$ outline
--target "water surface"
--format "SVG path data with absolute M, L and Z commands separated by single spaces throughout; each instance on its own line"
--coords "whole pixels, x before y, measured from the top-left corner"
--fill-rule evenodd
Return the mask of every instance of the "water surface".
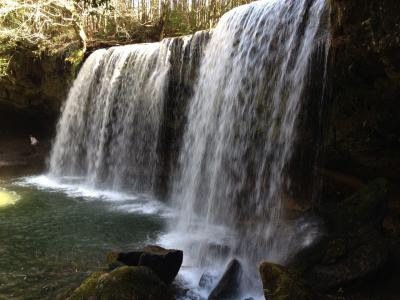
M 0 299 L 62 299 L 84 279 L 89 273 L 106 268 L 105 255 L 110 250 L 125 250 L 139 247 L 154 242 L 163 231 L 163 224 L 167 212 L 162 203 L 146 195 L 134 195 L 94 190 L 74 184 L 65 183 L 61 184 L 44 176 L 14 179 L 0 180 L 2 198 L 13 200 L 0 207 Z

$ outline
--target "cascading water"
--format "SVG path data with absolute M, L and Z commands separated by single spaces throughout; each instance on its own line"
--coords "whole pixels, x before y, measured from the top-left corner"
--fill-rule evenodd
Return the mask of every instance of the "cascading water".
M 135 45 L 111 48 L 110 50 L 99 50 L 92 54 L 84 65 L 70 93 L 64 109 L 62 117 L 59 123 L 57 137 L 52 151 L 50 163 L 50 174 L 57 176 L 83 176 L 91 184 L 106 183 L 110 188 L 119 189 L 128 184 L 139 190 L 150 190 L 153 184 L 158 160 L 157 155 L 157 146 L 165 88 L 165 84 L 169 69 L 168 60 L 168 43 L 158 44 Z
M 182 73 L 189 72 L 191 68 L 183 66 L 185 58 L 188 64 L 194 59 L 191 51 L 195 51 L 198 44 L 205 43 L 201 33 L 191 37 L 167 39 L 159 43 L 132 45 L 94 51 L 84 64 L 70 92 L 57 128 L 57 134 L 50 158 L 50 175 L 57 178 L 83 178 L 86 184 L 114 190 L 128 189 L 135 191 L 153 192 L 156 179 L 160 171 L 161 158 L 159 154 L 164 117 L 164 107 L 167 98 L 169 79 L 185 75 L 172 74 L 173 68 Z M 171 53 L 180 56 L 177 58 L 171 58 Z
M 174 169 L 174 154 L 178 147 L 183 123 L 187 120 L 182 140 L 178 164 L 170 195 L 178 211 L 178 220 L 167 236 L 165 244 L 184 250 L 186 266 L 221 270 L 229 257 L 239 257 L 248 276 L 254 274 L 256 264 L 264 259 L 282 262 L 297 248 L 293 245 L 294 235 L 298 233 L 296 244 L 302 246 L 309 238 L 309 231 L 296 228 L 282 219 L 283 199 L 290 189 L 291 179 L 288 170 L 296 145 L 298 123 L 306 100 L 311 58 L 317 47 L 328 42 L 329 34 L 324 31 L 328 15 L 325 0 L 261 0 L 235 9 L 223 16 L 208 40 L 208 33 L 198 33 L 192 37 L 165 40 L 160 43 L 125 46 L 96 51 L 85 62 L 71 90 L 58 125 L 57 135 L 50 158 L 50 175 L 57 178 L 78 178 L 88 184 L 108 189 L 153 192 L 158 176 L 163 176 Z M 189 107 L 184 116 L 187 99 Z M 203 57 L 199 71 L 199 57 Z
M 176 237 L 174 246 L 183 248 L 186 254 L 186 265 L 201 267 L 221 267 L 230 255 L 241 258 L 244 268 L 255 274 L 256 265 L 263 259 L 282 262 L 288 257 L 293 236 L 284 224 L 282 218 L 282 199 L 290 184 L 290 177 L 287 171 L 296 143 L 296 130 L 301 109 L 305 99 L 311 56 L 320 43 L 327 43 L 328 35 L 324 30 L 327 8 L 324 0 L 266 0 L 239 7 L 224 15 L 218 24 L 205 51 L 194 96 L 189 104 L 188 121 L 179 160 L 179 170 L 173 186 L 172 198 L 179 211 L 178 223 L 174 223 L 171 235 Z

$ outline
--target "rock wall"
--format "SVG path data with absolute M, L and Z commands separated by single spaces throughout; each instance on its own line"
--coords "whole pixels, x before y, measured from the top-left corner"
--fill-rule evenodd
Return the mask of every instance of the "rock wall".
M 400 2 L 396 0 L 354 0 L 331 0 L 332 8 L 332 41 L 330 57 L 330 96 L 324 134 L 324 173 L 325 181 L 324 188 L 325 199 L 342 199 L 352 193 L 362 185 L 376 177 L 383 177 L 389 180 L 389 191 L 388 208 L 384 222 L 384 228 L 397 236 L 400 235 L 400 118 L 400 21 L 398 17 L 400 13 Z
M 326 226 L 320 240 L 307 256 L 300 256 L 303 266 L 307 269 L 303 277 L 315 288 L 333 293 L 340 290 L 347 299 L 396 299 L 399 291 L 395 282 L 399 280 L 400 218 L 400 84 L 400 2 L 396 0 L 331 0 L 332 8 L 331 16 L 332 38 L 329 60 L 327 102 L 322 139 L 322 162 L 319 173 L 323 179 L 322 190 L 318 203 L 314 203 L 315 212 Z M 378 197 L 369 191 L 377 181 L 372 180 L 381 176 L 387 180 L 384 197 Z M 332 219 L 341 226 L 350 220 L 356 220 L 362 212 L 364 218 L 356 225 L 332 231 Z M 311 261 L 317 257 L 322 245 L 326 245 L 319 262 Z M 320 285 L 336 276 L 345 282 L 332 281 L 324 287 Z M 371 200 L 377 201 L 379 207 L 375 206 L 368 210 Z M 330 218 L 325 212 L 330 210 L 334 212 Z M 344 209 L 347 215 L 340 215 L 340 209 Z
M 327 168 L 336 169 L 364 179 L 371 179 L 380 175 L 393 180 L 399 180 L 400 158 L 400 106 L 398 101 L 400 97 L 400 21 L 398 17 L 400 12 L 400 2 L 396 0 L 359 0 L 355 1 L 343 0 L 332 0 L 332 23 L 331 74 L 331 103 L 325 139 Z
M 36 49 L 25 48 L 21 46 L 16 48 L 12 54 L 8 68 L 8 75 L 0 78 L 0 115 L 1 135 L 17 135 L 21 133 L 26 134 L 27 127 L 36 134 L 50 135 L 54 131 L 55 123 L 57 118 L 62 104 L 68 92 L 70 85 L 74 79 L 77 68 L 73 63 L 67 61 L 68 51 L 62 51 L 52 54 L 37 54 Z

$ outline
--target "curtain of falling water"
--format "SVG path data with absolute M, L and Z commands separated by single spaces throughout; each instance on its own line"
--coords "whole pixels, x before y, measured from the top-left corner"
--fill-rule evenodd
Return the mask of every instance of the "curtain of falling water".
M 165 89 L 169 68 L 168 53 L 169 39 L 163 43 L 124 46 L 94 52 L 85 63 L 71 90 L 58 126 L 57 136 L 52 151 L 50 162 L 50 173 L 55 176 L 82 176 L 88 184 L 101 184 L 107 188 L 120 189 L 127 185 L 131 188 L 142 191 L 151 190 L 156 172 L 158 161 L 157 150 Z
M 179 170 L 171 196 L 179 210 L 178 222 L 171 231 L 178 237 L 176 247 L 182 247 L 186 253 L 187 265 L 214 266 L 227 260 L 227 245 L 232 255 L 239 256 L 253 268 L 262 259 L 282 262 L 290 253 L 289 245 L 292 236 L 282 229 L 282 198 L 285 191 L 290 188 L 290 177 L 287 173 L 287 167 L 293 154 L 296 137 L 296 128 L 303 103 L 306 99 L 305 90 L 308 78 L 310 58 L 318 43 L 328 39 L 325 29 L 324 14 L 327 10 L 324 0 L 265 0 L 237 8 L 223 16 L 213 33 L 205 52 L 198 81 L 188 114 L 188 121 L 179 160 Z
M 159 152 L 168 150 L 163 136 L 164 132 L 165 105 L 174 106 L 170 102 L 183 101 L 185 93 L 169 92 L 174 85 L 186 87 L 186 91 L 196 76 L 196 71 L 203 47 L 208 42 L 208 33 L 200 32 L 194 35 L 181 38 L 166 39 L 159 43 L 131 45 L 95 51 L 85 62 L 70 92 L 57 128 L 57 134 L 50 158 L 50 175 L 65 180 L 73 180 L 76 176 L 79 181 L 91 185 L 114 190 L 126 189 L 137 191 L 154 192 L 154 184 L 165 163 Z

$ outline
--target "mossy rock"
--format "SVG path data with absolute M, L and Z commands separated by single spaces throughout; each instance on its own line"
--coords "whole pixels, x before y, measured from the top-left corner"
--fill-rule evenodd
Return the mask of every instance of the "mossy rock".
M 109 252 L 107 255 L 107 262 L 109 266 L 109 270 L 112 270 L 121 266 L 121 265 L 134 266 L 144 266 L 149 268 L 156 273 L 161 280 L 167 284 L 170 284 L 174 279 L 178 273 L 183 261 L 183 253 L 181 250 L 169 249 L 165 249 L 161 247 L 150 245 L 152 246 L 147 246 L 142 249 L 126 252 Z
M 262 280 L 265 298 L 268 300 L 289 300 L 293 299 L 300 300 L 307 300 L 318 299 L 318 297 L 308 288 L 301 283 L 300 282 L 293 273 L 292 273 L 286 268 L 277 264 L 266 262 L 262 262 L 259 267 L 259 270 Z
M 135 267 L 123 266 L 109 273 L 101 272 L 94 273 L 87 278 L 78 289 L 75 290 L 68 300 L 147 300 L 173 299 L 173 297 L 167 286 L 156 276 L 152 270 L 146 267 Z
M 67 299 L 72 300 L 95 299 L 95 294 L 97 287 L 98 282 L 99 282 L 101 277 L 103 276 L 107 276 L 107 272 L 95 272 L 90 275 L 90 276 L 86 278 L 79 288 L 76 289 L 73 293 L 73 294 Z

